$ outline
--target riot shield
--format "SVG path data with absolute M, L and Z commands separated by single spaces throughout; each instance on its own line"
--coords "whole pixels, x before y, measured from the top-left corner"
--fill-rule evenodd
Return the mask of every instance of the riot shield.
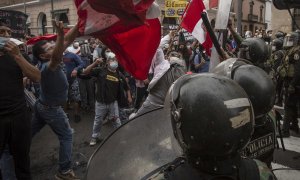
M 173 135 L 172 127 L 170 119 L 167 117 L 168 113 L 163 112 L 163 107 L 137 117 L 122 126 L 110 135 L 97 149 L 90 159 L 87 169 L 86 179 L 89 180 L 121 180 L 136 180 L 140 179 L 150 172 L 172 161 L 177 157 L 181 155 L 181 149 Z

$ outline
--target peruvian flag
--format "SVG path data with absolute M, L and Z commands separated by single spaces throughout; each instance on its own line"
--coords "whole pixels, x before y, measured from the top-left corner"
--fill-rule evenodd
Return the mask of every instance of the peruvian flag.
M 213 44 L 209 35 L 203 23 L 203 21 L 201 17 L 201 13 L 207 10 L 205 10 L 205 6 L 202 0 L 191 0 L 186 9 L 184 14 L 183 15 L 182 19 L 181 26 L 182 27 L 192 34 L 202 45 L 205 49 L 208 56 L 212 55 L 211 54 L 211 49 Z
M 161 31 L 161 25 L 159 20 L 160 12 L 159 6 L 152 0 L 110 0 L 109 2 L 106 0 L 74 0 L 77 8 L 79 31 L 82 35 L 90 35 L 98 38 L 115 53 L 119 62 L 126 71 L 132 74 L 135 78 L 143 80 L 147 78 L 152 59 L 160 43 Z

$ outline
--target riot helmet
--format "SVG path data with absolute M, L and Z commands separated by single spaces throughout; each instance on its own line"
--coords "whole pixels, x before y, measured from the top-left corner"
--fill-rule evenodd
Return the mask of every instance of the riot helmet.
M 275 37 L 283 40 L 286 34 L 280 31 L 278 31 L 275 35 Z
M 241 58 L 251 61 L 252 63 L 256 65 L 260 63 L 262 63 L 266 61 L 268 57 L 268 48 L 266 44 L 263 39 L 257 38 L 248 38 L 244 40 L 243 40 L 240 46 L 239 51 L 238 57 Z
M 300 36 L 298 31 L 294 32 L 292 32 L 286 35 L 284 39 L 283 46 L 285 48 L 289 48 L 291 47 L 300 45 Z
M 234 81 L 226 77 L 210 73 L 186 75 L 180 77 L 170 88 L 165 103 L 165 108 L 170 114 L 174 135 L 182 148 L 187 159 L 193 162 L 197 165 L 203 161 L 212 162 L 225 159 L 236 156 L 239 156 L 238 153 L 249 141 L 253 131 L 253 127 L 254 117 L 251 103 L 245 91 Z
M 253 106 L 254 112 L 256 118 L 261 116 L 269 112 L 272 108 L 274 104 L 275 100 L 275 87 L 272 80 L 267 73 L 260 68 L 250 64 L 247 64 L 247 61 L 241 59 L 235 58 L 231 58 L 221 63 L 215 68 L 213 72 L 220 75 L 226 76 L 232 79 L 236 82 L 245 90 L 249 97 Z
M 281 50 L 283 46 L 283 40 L 278 38 L 277 38 L 273 40 L 272 43 L 272 51 L 274 51 Z

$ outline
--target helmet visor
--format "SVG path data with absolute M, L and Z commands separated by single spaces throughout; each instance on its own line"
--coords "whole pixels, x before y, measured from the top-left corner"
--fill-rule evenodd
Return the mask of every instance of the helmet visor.
M 286 36 L 284 40 L 283 46 L 286 47 L 290 47 L 294 46 L 294 38 L 291 36 Z

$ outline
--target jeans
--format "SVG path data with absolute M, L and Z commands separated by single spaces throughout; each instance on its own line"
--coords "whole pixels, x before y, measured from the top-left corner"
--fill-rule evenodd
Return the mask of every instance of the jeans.
M 2 160 L 6 160 L 7 156 L 9 160 L 8 149 L 10 153 L 13 157 L 13 159 L 15 166 L 15 172 L 17 179 L 27 180 L 31 180 L 30 167 L 30 157 L 29 157 L 31 138 L 31 126 L 28 110 L 25 106 L 21 111 L 12 114 L 0 116 L 0 158 L 2 158 L 2 154 L 5 153 Z M 2 170 L 6 171 L 9 170 L 13 170 L 9 167 L 5 166 Z M 7 147 L 8 144 L 9 150 Z
M 100 132 L 102 125 L 103 120 L 106 116 L 107 113 L 110 120 L 111 118 L 113 121 L 114 127 L 117 128 L 121 126 L 121 122 L 119 116 L 118 102 L 116 101 L 112 102 L 114 103 L 107 104 L 101 103 L 97 101 L 96 100 L 95 107 L 95 116 L 93 128 L 92 138 L 96 138 L 100 137 Z
M 91 79 L 78 79 L 79 81 L 79 85 L 81 100 L 81 107 L 84 108 L 90 107 L 94 105 L 95 104 L 95 100 L 94 91 L 95 93 L 94 81 Z
M 52 130 L 57 136 L 59 140 L 60 144 L 59 155 L 59 171 L 61 172 L 65 172 L 71 169 L 72 146 L 73 137 L 72 136 L 72 130 L 69 123 L 69 119 L 68 119 L 66 114 L 61 106 L 54 106 L 52 107 L 44 105 L 38 101 L 35 105 L 35 112 L 33 117 L 32 126 L 32 138 L 37 133 L 47 124 L 49 125 Z
M 13 158 L 10 153 L 9 150 L 8 145 L 4 150 L 2 156 L 2 158 L 0 160 L 0 175 L 2 171 L 2 179 L 7 180 L 17 180 L 16 178 L 14 165 Z M 1 175 L 0 178 L 1 180 Z
M 136 110 L 140 108 L 141 107 L 141 103 L 142 103 L 144 97 L 146 98 L 148 94 L 147 88 L 149 87 L 147 86 L 143 87 L 136 87 L 136 98 L 134 103 L 134 107 Z

